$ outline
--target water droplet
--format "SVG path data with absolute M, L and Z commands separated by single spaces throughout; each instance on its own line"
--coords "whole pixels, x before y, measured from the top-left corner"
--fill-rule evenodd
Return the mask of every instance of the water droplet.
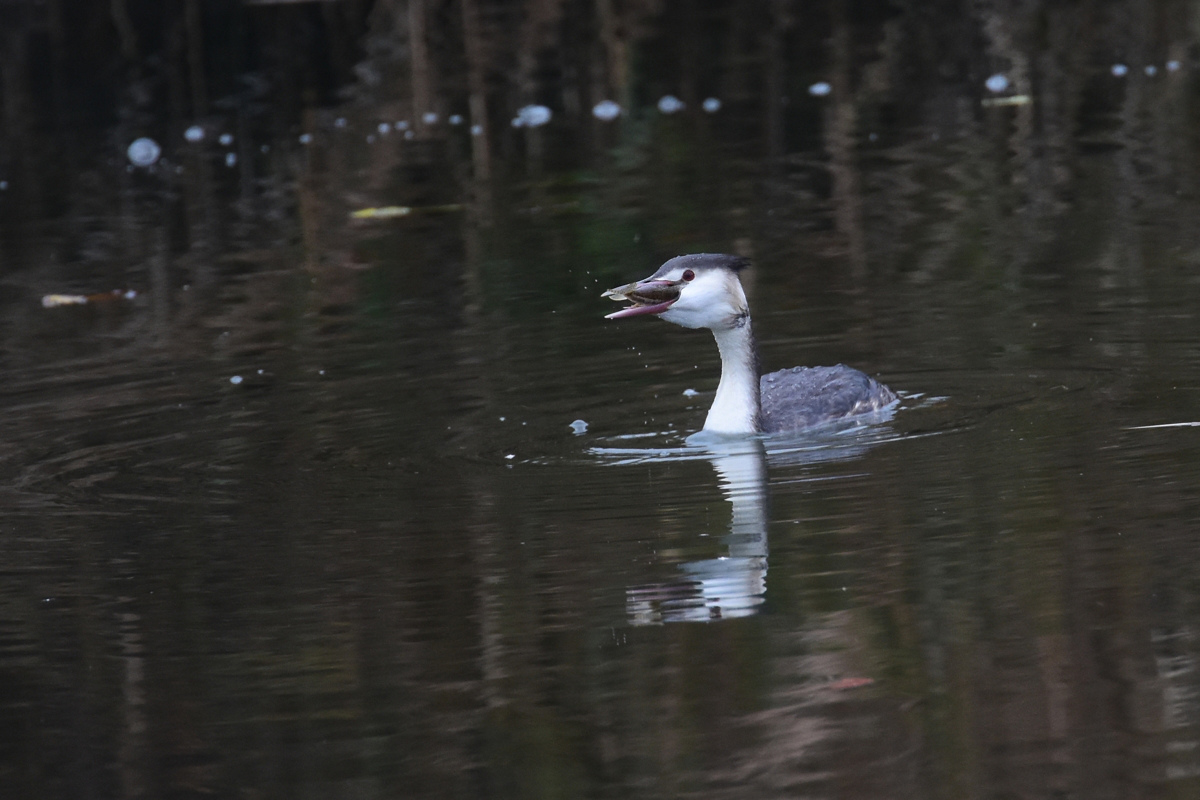
M 264 154 L 269 153 L 270 149 L 270 145 L 264 144 L 260 146 L 260 152 Z
M 673 95 L 666 95 L 659 99 L 657 106 L 658 110 L 664 114 L 673 114 L 683 110 L 686 106 L 681 100 Z
M 1124 77 L 1128 72 L 1128 68 L 1125 64 L 1117 63 L 1111 67 L 1111 74 L 1115 77 Z
M 229 379 L 230 383 L 235 385 L 242 384 L 243 380 L 242 376 L 238 375 L 234 375 Z
M 702 107 L 704 111 L 710 114 L 716 113 L 721 109 L 722 105 L 721 101 L 718 98 L 710 97 L 703 100 Z
M 985 81 L 985 85 L 988 90 L 994 93 L 1000 93 L 1005 91 L 1009 86 L 1009 80 L 1003 73 L 997 73 L 992 75 Z
M 233 135 L 229 133 L 224 133 L 220 135 L 218 140 L 221 145 L 228 147 L 233 143 L 234 139 Z
M 237 163 L 237 157 L 236 153 L 230 152 L 225 155 L 225 163 L 227 167 L 234 167 Z
M 570 423 L 570 427 L 575 435 L 581 435 L 587 431 L 588 427 L 588 423 L 581 419 L 577 419 Z
M 452 114 L 448 119 L 449 125 L 456 126 L 460 125 L 464 122 L 464 118 L 458 114 Z
M 197 143 L 203 140 L 205 135 L 204 129 L 198 125 L 194 125 L 187 128 L 184 133 L 185 140 L 192 143 Z
M 471 125 L 470 132 L 474 136 L 480 136 L 483 132 L 483 128 L 480 124 Z
M 602 121 L 612 121 L 621 115 L 621 107 L 615 102 L 611 100 L 602 100 L 593 107 L 592 112 L 593 116 Z
M 338 128 L 345 128 L 347 124 L 347 120 L 343 117 L 340 117 L 334 120 L 334 126 Z
M 682 394 L 686 397 L 694 397 L 699 394 L 697 390 L 690 388 L 684 390 Z
M 0 191 L 4 191 L 8 189 L 8 181 L 4 180 L 0 180 Z
M 377 127 L 379 134 L 384 135 L 388 134 L 391 129 L 391 125 L 386 122 L 380 122 Z
M 439 119 L 438 113 L 430 111 L 423 113 L 422 120 L 425 125 L 433 125 L 437 123 Z
M 515 454 L 506 454 L 505 457 L 506 460 L 510 460 L 515 459 Z
M 404 137 L 406 140 L 410 140 L 414 138 L 415 135 L 413 130 L 408 130 L 404 132 Z
M 396 122 L 394 126 L 397 131 L 407 131 L 410 127 L 410 123 L 406 120 L 401 120 Z
M 831 93 L 832 89 L 830 84 L 822 81 L 810 85 L 808 89 L 810 95 L 820 97 L 827 96 Z
M 131 163 L 140 167 L 147 167 L 155 163 L 161 155 L 161 148 L 152 138 L 142 137 L 133 141 L 127 148 L 127 156 Z
M 302 144 L 307 144 L 311 143 L 312 139 L 312 135 L 309 133 L 300 134 L 299 141 Z
M 1154 77 L 1157 73 L 1157 69 L 1155 65 L 1147 65 L 1144 69 L 1145 74 L 1150 77 Z
M 1166 69 L 1170 72 L 1174 72 L 1178 71 L 1181 67 L 1181 63 L 1177 60 L 1171 60 L 1166 63 Z
M 367 134 L 366 139 L 367 143 L 373 143 L 377 140 L 375 134 Z

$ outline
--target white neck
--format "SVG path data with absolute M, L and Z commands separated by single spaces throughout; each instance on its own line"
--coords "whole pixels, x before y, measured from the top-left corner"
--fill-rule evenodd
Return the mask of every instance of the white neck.
M 722 434 L 753 434 L 758 432 L 760 406 L 759 381 L 755 348 L 748 315 L 740 326 L 713 330 L 722 361 L 722 372 L 714 400 L 706 419 L 704 430 Z

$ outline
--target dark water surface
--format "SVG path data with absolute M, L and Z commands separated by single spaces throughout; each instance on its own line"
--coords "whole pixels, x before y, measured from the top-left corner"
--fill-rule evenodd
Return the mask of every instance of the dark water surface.
M 206 52 L 272 53 L 212 72 L 199 99 L 183 48 L 165 61 L 125 51 L 128 71 L 107 78 L 114 119 L 68 102 L 81 70 L 53 85 L 71 119 L 19 88 L 44 47 L 58 70 L 87 56 L 52 49 L 29 9 L 27 49 L 8 59 L 7 108 L 45 114 L 43 128 L 7 118 L 0 206 L 0 797 L 487 798 L 1191 798 L 1200 796 L 1200 270 L 1195 9 L 1171 3 L 1025 12 L 771 7 L 700 4 L 694 29 L 674 10 L 626 8 L 640 27 L 573 28 L 590 4 L 527 4 L 527 21 L 548 13 L 560 29 L 523 61 L 520 28 L 472 1 L 459 4 L 287 4 L 235 14 L 242 44 L 222 43 L 209 8 Z M 711 335 L 644 319 L 606 322 L 601 290 L 650 274 L 665 257 L 695 251 L 737 252 L 755 259 L 746 281 L 765 369 L 846 362 L 878 376 L 904 395 L 893 417 L 869 426 L 780 441 L 688 447 L 683 439 L 702 425 L 720 367 Z M 150 168 L 127 167 L 125 147 L 140 134 L 159 137 L 163 157 Z M 512 129 L 516 108 L 536 100 L 554 109 L 545 128 Z M 317 76 L 299 72 L 287 42 L 320 38 Z M 587 109 L 608 95 L 627 106 L 621 121 L 601 123 Z M 663 116 L 654 105 L 669 90 L 686 97 L 686 111 Z M 427 26 L 433 54 L 410 51 L 409 27 Z M 411 206 L 403 216 L 352 219 L 355 210 Z M 50 294 L 93 295 L 87 304 L 42 306 Z M 431 91 L 442 120 L 416 124 Z M 474 12 L 484 17 L 483 52 L 470 39 Z M 706 93 L 725 94 L 720 112 L 697 110 Z M 983 87 L 998 72 L 1013 84 L 997 95 Z M 414 138 L 378 124 L 413 119 Z

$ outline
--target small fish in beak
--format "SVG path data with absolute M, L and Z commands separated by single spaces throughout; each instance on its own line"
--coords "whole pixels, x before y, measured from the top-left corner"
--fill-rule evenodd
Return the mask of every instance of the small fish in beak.
M 680 283 L 673 281 L 648 279 L 607 290 L 602 296 L 618 302 L 630 302 L 632 305 L 606 316 L 606 319 L 615 319 L 633 316 L 659 314 L 665 311 L 680 297 Z

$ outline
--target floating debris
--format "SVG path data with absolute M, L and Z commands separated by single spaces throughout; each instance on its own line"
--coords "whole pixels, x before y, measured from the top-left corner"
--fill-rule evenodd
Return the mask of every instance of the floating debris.
M 686 397 L 695 397 L 699 395 L 698 391 L 692 388 L 688 388 L 681 393 Z
M 813 84 L 808 87 L 808 91 L 810 95 L 818 97 L 828 96 L 832 91 L 832 86 L 827 82 L 822 81 Z
M 137 297 L 138 293 L 133 289 L 126 290 L 114 289 L 113 291 L 86 295 L 50 294 L 42 296 L 41 304 L 45 308 L 52 308 L 66 306 L 104 303 L 119 300 L 131 300 Z
M 228 133 L 222 133 L 218 140 L 219 144 L 226 147 L 232 145 L 234 138 L 232 134 Z
M 1172 428 L 1189 427 L 1200 427 L 1200 421 L 1187 421 L 1189 422 L 1168 423 L 1147 425 L 1127 427 L 1124 430 L 1146 430 Z
M 461 204 L 445 204 L 441 205 L 419 207 L 403 206 L 395 206 L 373 207 L 356 210 L 350 213 L 350 218 L 356 220 L 382 220 L 406 217 L 413 214 L 432 213 L 448 213 L 460 211 L 464 208 Z
M 683 110 L 686 107 L 684 102 L 673 95 L 668 94 L 659 99 L 657 106 L 658 110 L 664 114 L 673 114 Z
M 602 121 L 612 121 L 621 115 L 621 108 L 619 104 L 611 100 L 602 100 L 593 107 L 592 112 L 593 116 Z
M 980 104 L 984 107 L 1014 106 L 1026 105 L 1031 102 L 1031 96 L 1022 94 L 995 98 L 984 98 Z
M 517 117 L 514 118 L 512 122 L 513 127 L 539 127 L 548 123 L 552 117 L 552 111 L 548 107 L 541 105 L 527 105 L 518 110 Z
M 161 148 L 154 139 L 142 137 L 133 141 L 127 148 L 127 156 L 131 163 L 140 167 L 148 167 L 157 162 L 161 154 Z
M 720 110 L 722 106 L 722 102 L 716 97 L 710 97 L 703 100 L 702 107 L 704 111 L 710 114 L 714 114 Z
M 1128 67 L 1122 63 L 1116 63 L 1111 68 L 1111 74 L 1115 77 L 1123 77 L 1127 75 L 1128 71 Z
M 230 377 L 229 382 L 234 385 L 240 385 L 243 381 L 243 377 L 239 375 L 235 375 Z
M 581 419 L 577 419 L 570 423 L 570 427 L 575 435 L 581 435 L 587 431 L 588 427 L 588 423 Z
M 199 143 L 205 138 L 205 130 L 200 125 L 192 125 L 185 130 L 184 137 L 189 143 Z
M 997 73 L 992 75 L 985 81 L 985 85 L 988 90 L 997 94 L 1005 91 L 1009 86 L 1009 80 L 1003 73 Z

